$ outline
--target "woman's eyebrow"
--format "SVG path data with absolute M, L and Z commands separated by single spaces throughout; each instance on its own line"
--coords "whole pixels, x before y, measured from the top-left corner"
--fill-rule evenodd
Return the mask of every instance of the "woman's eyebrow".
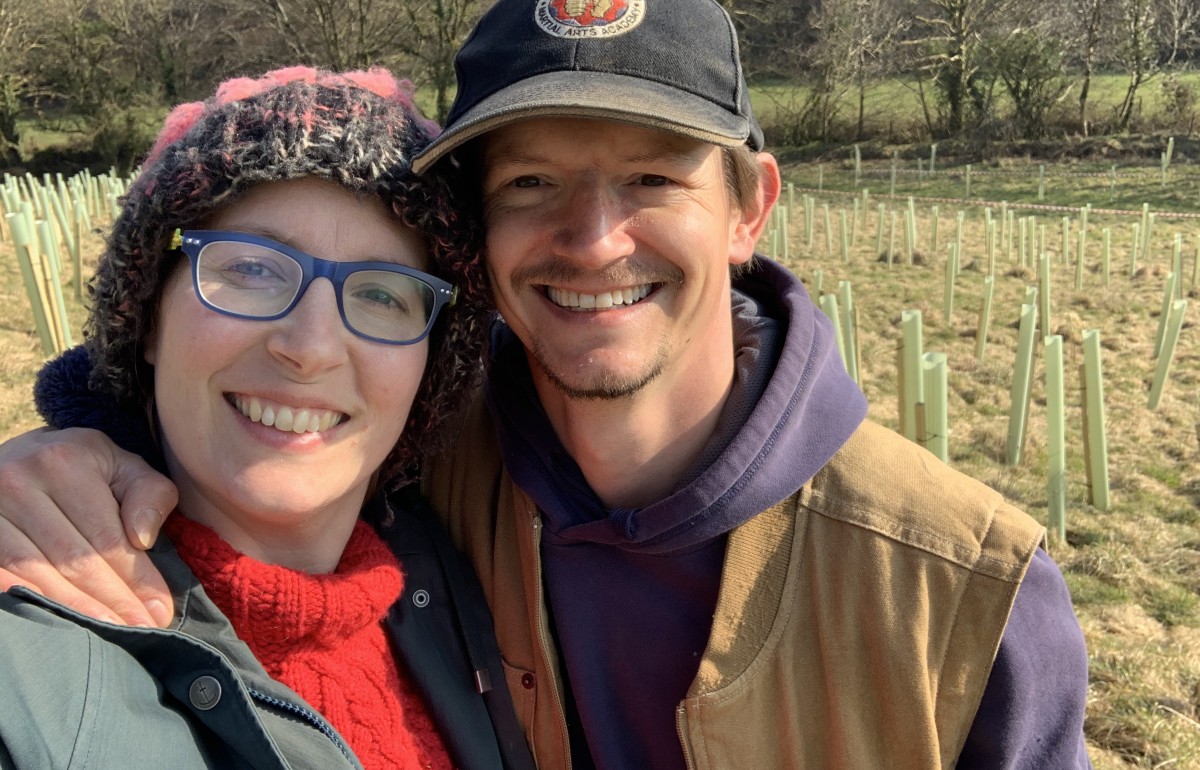
M 269 239 L 277 243 L 316 258 L 329 260 L 331 255 L 323 255 L 315 254 L 297 244 L 286 234 L 269 226 L 254 224 L 239 225 L 235 222 L 218 230 L 219 231 L 234 232 L 258 236 Z M 358 259 L 350 260 L 356 262 L 379 262 L 426 271 L 429 265 L 412 265 L 392 254 L 385 252 L 372 252 L 371 255 Z M 422 248 L 426 249 L 425 243 L 422 238 Z
M 300 251 L 304 251 L 291 240 L 288 235 L 271 227 L 253 223 L 240 224 L 235 221 L 219 228 L 204 228 L 217 231 L 232 232 L 258 236 L 269 239 L 278 243 Z

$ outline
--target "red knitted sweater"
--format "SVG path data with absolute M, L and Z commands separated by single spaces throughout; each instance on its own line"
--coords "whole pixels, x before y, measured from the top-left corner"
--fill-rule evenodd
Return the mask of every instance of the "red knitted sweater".
M 366 768 L 435 768 L 449 770 L 451 761 L 419 694 L 398 667 L 381 621 L 401 593 L 404 578 L 394 555 L 366 522 L 358 521 L 335 572 L 315 575 L 260 562 L 235 551 L 209 528 L 176 514 L 168 518 L 165 530 L 189 568 L 269 674 L 297 692 L 338 730 Z

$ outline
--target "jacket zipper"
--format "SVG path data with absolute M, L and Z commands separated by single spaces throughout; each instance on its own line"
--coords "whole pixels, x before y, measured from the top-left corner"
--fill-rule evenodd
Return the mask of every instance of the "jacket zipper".
M 537 589 L 537 627 L 540 651 L 544 668 L 551 680 L 546 684 L 551 693 L 557 708 L 558 724 L 561 733 L 564 738 L 565 756 L 565 769 L 571 770 L 572 764 L 568 729 L 565 717 L 565 708 L 559 696 L 557 684 L 553 679 L 554 674 L 549 662 L 548 652 L 550 644 L 549 634 L 545 624 L 545 600 L 540 557 L 540 538 L 543 524 L 538 514 L 533 515 L 533 550 Z
M 298 717 L 309 724 L 327 737 L 351 763 L 355 764 L 355 758 L 341 739 L 326 721 L 313 712 L 287 701 L 267 695 L 252 688 L 248 688 L 250 695 L 259 701 Z
M 691 748 L 685 737 L 686 706 L 681 702 L 677 707 L 676 718 L 676 722 L 677 734 L 679 739 L 687 770 L 695 770 L 695 764 Z

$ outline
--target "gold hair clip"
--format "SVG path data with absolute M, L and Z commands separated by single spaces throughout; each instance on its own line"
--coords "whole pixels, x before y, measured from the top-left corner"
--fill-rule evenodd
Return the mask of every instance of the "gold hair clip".
M 179 250 L 181 247 L 183 242 L 181 230 L 182 229 L 176 228 L 172 236 L 169 246 L 170 250 Z

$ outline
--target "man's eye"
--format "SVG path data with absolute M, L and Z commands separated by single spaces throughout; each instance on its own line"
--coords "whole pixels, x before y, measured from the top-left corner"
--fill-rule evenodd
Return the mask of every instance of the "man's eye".
M 517 178 L 513 182 L 513 186 L 519 188 L 533 188 L 539 186 L 541 183 L 540 179 L 534 176 L 522 176 Z
M 667 184 L 668 180 L 665 176 L 650 174 L 640 176 L 639 183 L 644 186 L 655 187 L 663 186 Z

